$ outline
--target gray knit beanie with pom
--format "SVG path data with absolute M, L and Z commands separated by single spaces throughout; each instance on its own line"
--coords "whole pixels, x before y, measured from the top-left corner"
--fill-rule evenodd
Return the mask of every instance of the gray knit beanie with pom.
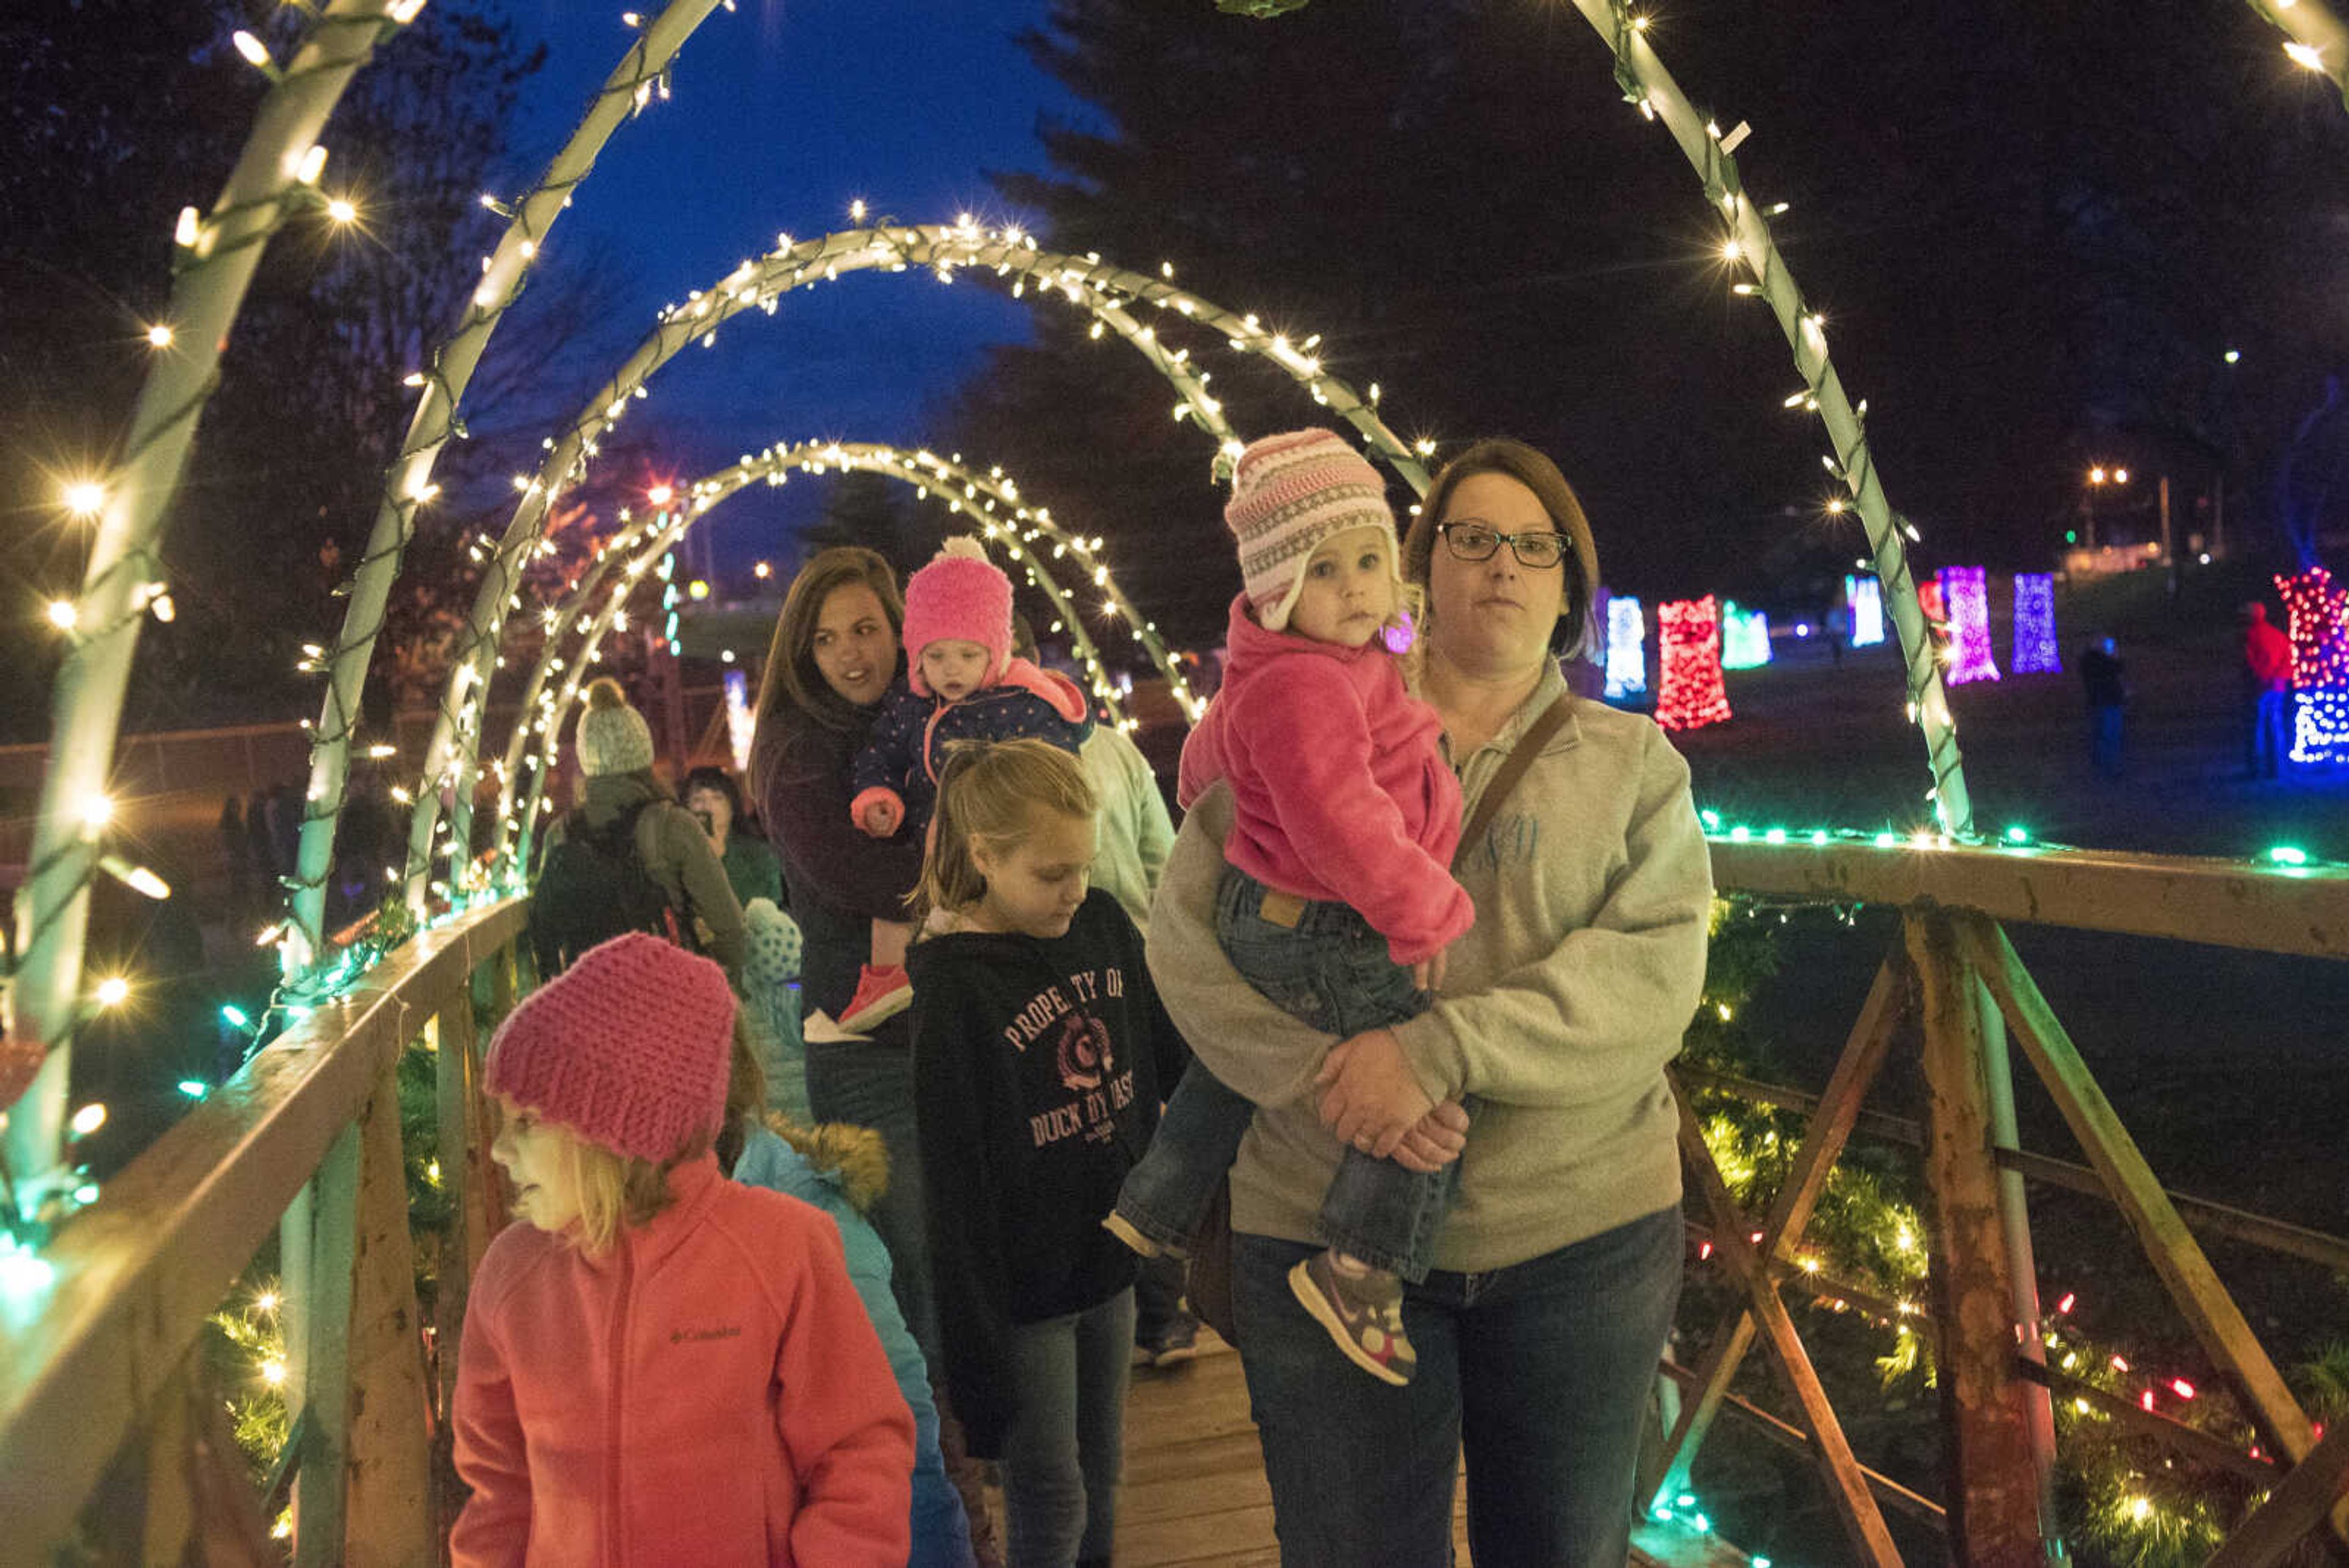
M 582 772 L 588 777 L 635 772 L 652 767 L 656 752 L 649 726 L 642 714 L 629 705 L 617 681 L 608 676 L 595 680 L 586 691 L 586 706 L 576 726 L 575 745 Z

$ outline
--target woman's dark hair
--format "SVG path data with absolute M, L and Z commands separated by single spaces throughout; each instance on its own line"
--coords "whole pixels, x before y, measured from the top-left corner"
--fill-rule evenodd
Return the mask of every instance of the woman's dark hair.
M 788 710 L 835 729 L 849 730 L 857 722 L 854 707 L 832 690 L 813 659 L 813 643 L 824 603 L 835 589 L 858 583 L 871 588 L 890 623 L 893 638 L 902 639 L 904 610 L 902 595 L 893 569 L 879 554 L 861 546 L 843 545 L 823 550 L 809 560 L 790 585 L 769 650 L 762 683 L 754 710 L 757 724 L 762 729 Z
M 1427 587 L 1437 529 L 1453 492 L 1465 479 L 1480 473 L 1498 473 L 1524 484 L 1538 499 L 1555 529 L 1568 538 L 1570 548 L 1559 564 L 1565 574 L 1564 608 L 1550 639 L 1553 652 L 1563 654 L 1583 650 L 1590 635 L 1592 597 L 1599 577 L 1595 547 L 1588 520 L 1572 488 L 1553 462 L 1536 448 L 1508 437 L 1481 439 L 1447 462 L 1436 476 L 1405 536 L 1401 567 L 1406 581 Z

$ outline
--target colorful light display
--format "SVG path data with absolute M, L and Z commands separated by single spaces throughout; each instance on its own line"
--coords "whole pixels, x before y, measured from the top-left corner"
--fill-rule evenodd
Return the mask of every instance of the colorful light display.
M 739 670 L 730 670 L 724 673 L 723 685 L 730 751 L 737 775 L 747 775 L 756 723 L 748 691 L 746 673 Z
M 1920 582 L 1918 587 L 1918 596 L 1920 607 L 1929 622 L 1942 623 L 1948 619 L 1943 589 L 1938 573 L 1933 578 Z
M 1620 701 L 1647 692 L 1645 644 L 1646 624 L 1642 605 L 1637 597 L 1617 595 L 1609 600 L 1604 697 L 1609 701 Z
M 1723 603 L 1721 620 L 1723 648 L 1721 662 L 1725 670 L 1744 670 L 1767 664 L 1772 657 L 1767 614 L 1758 610 L 1749 611 L 1739 608 L 1733 600 Z
M 1655 712 L 1656 721 L 1666 730 L 1688 730 L 1724 722 L 1732 716 L 1722 673 L 1720 620 L 1716 599 L 1709 595 L 1700 599 L 1663 602 L 1659 607 L 1661 685 Z
M 2054 617 L 2052 574 L 2017 574 L 2014 579 L 2011 669 L 2016 674 L 2060 671 L 2062 668 Z
M 2321 566 L 2273 579 L 2287 611 L 2288 632 L 2293 648 L 2294 727 L 2291 758 L 2297 764 L 2349 764 L 2349 593 L 2335 586 L 2328 570 Z
M 1872 576 L 1846 575 L 1845 587 L 1849 622 L 1848 644 L 1854 648 L 1881 645 L 1886 638 L 1880 581 Z
M 1986 569 L 1980 566 L 1941 567 L 1935 578 L 1949 619 L 1952 656 L 1946 680 L 1951 685 L 2002 679 L 1995 661 L 1989 620 Z

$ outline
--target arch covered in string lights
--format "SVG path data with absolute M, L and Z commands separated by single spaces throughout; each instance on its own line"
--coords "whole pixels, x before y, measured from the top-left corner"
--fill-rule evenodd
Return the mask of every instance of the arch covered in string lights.
M 1101 259 L 1047 251 L 1018 229 L 987 229 L 967 220 L 953 225 L 876 225 L 795 243 L 781 235 L 775 249 L 671 307 L 556 438 L 534 474 L 516 476 L 521 494 L 506 530 L 490 554 L 435 720 L 418 787 L 404 875 L 409 904 L 420 913 L 428 905 L 438 852 L 470 842 L 471 797 L 490 682 L 512 614 L 523 607 L 519 591 L 524 569 L 541 545 L 553 502 L 598 452 L 599 441 L 675 356 L 751 309 L 772 315 L 789 293 L 858 273 L 921 271 L 944 283 L 967 275 L 993 281 L 1020 298 L 1031 288 L 1089 313 L 1097 337 L 1110 333 L 1141 355 L 1175 390 L 1174 417 L 1195 422 L 1229 455 L 1240 442 L 1208 387 L 1213 372 L 1194 363 L 1192 348 L 1167 346 L 1143 312 L 1164 313 L 1222 335 L 1231 350 L 1268 359 L 1361 434 L 1368 447 L 1423 494 L 1429 480 L 1422 461 L 1433 443 L 1407 444 L 1385 424 L 1377 403 L 1327 370 L 1312 351 L 1318 338 L 1296 344 L 1253 316 L 1230 311 L 1175 286 L 1170 264 L 1153 277 Z M 305 828 L 331 836 L 334 810 L 321 808 Z M 349 748 L 347 733 L 319 736 L 318 746 Z M 450 801 L 445 820 L 439 805 L 444 789 Z
M 530 864 L 532 844 L 562 729 L 602 639 L 615 626 L 627 598 L 657 561 L 681 543 L 690 528 L 723 503 L 759 483 L 779 483 L 792 472 L 860 471 L 894 478 L 940 502 L 952 516 L 967 516 L 981 539 L 1005 551 L 1061 617 L 1049 629 L 1068 632 L 1094 696 L 1122 728 L 1133 727 L 1071 592 L 1058 580 L 1051 561 L 1066 559 L 1082 576 L 1077 590 L 1099 589 L 1105 613 L 1123 618 L 1164 679 L 1186 717 L 1195 717 L 1199 704 L 1153 626 L 1139 616 L 1097 554 L 1099 543 L 1061 528 L 1046 509 L 1030 508 L 1000 469 L 983 473 L 954 459 L 884 444 L 820 441 L 770 447 L 754 458 L 706 476 L 688 486 L 680 508 L 616 535 L 564 604 L 546 611 L 549 634 L 523 691 L 520 712 L 502 760 L 492 766 L 500 784 L 498 858 L 504 879 L 517 878 Z M 621 575 L 608 593 L 598 594 L 608 567 Z M 577 649 L 567 651 L 567 633 L 574 628 L 582 636 Z M 558 691 L 546 690 L 550 677 L 563 676 Z

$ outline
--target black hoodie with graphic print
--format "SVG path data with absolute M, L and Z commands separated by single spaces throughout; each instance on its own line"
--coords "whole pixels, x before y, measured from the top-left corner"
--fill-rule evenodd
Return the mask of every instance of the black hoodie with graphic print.
M 946 1382 L 975 1455 L 996 1458 L 1017 1397 L 1008 1374 L 1010 1327 L 1089 1310 L 1133 1283 L 1135 1256 L 1102 1227 L 1128 1171 L 1140 1158 L 1189 1054 L 1152 987 L 1141 938 L 1112 894 L 1094 888 L 1061 939 L 965 931 L 926 937 L 909 950 L 916 1105 Z

